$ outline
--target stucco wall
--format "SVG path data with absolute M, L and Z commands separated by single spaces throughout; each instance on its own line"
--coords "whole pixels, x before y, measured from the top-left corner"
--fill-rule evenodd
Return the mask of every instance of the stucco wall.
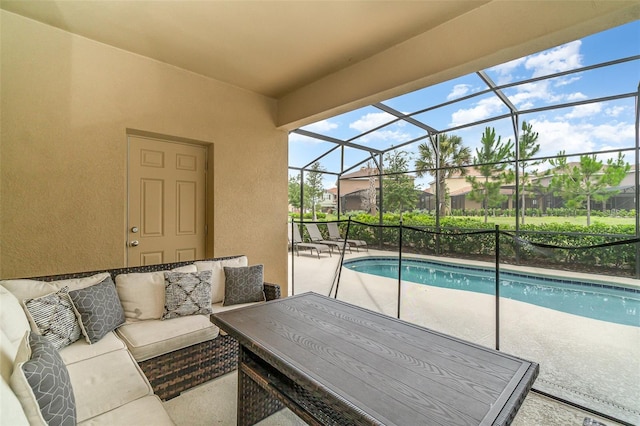
M 104 45 L 7 12 L 1 11 L 1 93 L 0 188 L 0 278 L 49 274 L 125 266 L 127 128 L 207 142 L 213 145 L 213 218 L 209 223 L 208 250 L 210 255 L 248 254 L 251 263 L 264 263 L 266 279 L 287 286 L 286 228 L 287 200 L 287 134 L 275 128 L 276 101 L 149 59 Z

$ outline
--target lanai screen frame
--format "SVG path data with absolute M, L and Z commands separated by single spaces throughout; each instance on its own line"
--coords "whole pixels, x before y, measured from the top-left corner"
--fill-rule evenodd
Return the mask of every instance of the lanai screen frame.
M 567 158 L 584 155 L 635 152 L 635 211 L 640 212 L 640 107 L 639 103 L 640 93 L 640 81 L 635 92 L 618 93 L 607 96 L 528 109 L 519 110 L 504 93 L 505 89 L 526 84 L 543 81 L 635 61 L 640 61 L 640 54 L 528 79 L 518 80 L 502 85 L 495 84 L 485 70 L 474 73 L 489 87 L 484 90 L 407 114 L 402 113 L 382 102 L 375 103 L 370 106 L 396 117 L 390 121 L 359 134 L 351 138 L 344 140 L 299 128 L 289 132 L 321 141 L 332 143 L 336 145 L 300 168 L 289 165 L 289 170 L 297 170 L 300 174 L 300 210 L 304 212 L 304 173 L 312 170 L 311 166 L 336 150 L 341 149 L 341 172 L 322 171 L 323 174 L 335 175 L 340 180 L 343 175 L 370 161 L 376 165 L 380 181 L 387 175 L 383 171 L 383 157 L 387 153 L 424 140 L 429 140 L 434 148 L 438 147 L 438 135 L 510 118 L 513 128 L 514 141 L 519 141 L 520 117 L 529 114 L 596 103 L 633 98 L 635 99 L 635 147 L 565 154 Z M 509 112 L 469 123 L 442 129 L 436 129 L 427 123 L 417 120 L 415 116 L 457 103 L 466 101 L 488 94 L 494 95 L 508 108 Z M 426 131 L 426 135 L 412 139 L 382 150 L 358 144 L 358 140 L 377 131 L 402 121 L 411 124 Z M 344 165 L 344 147 L 362 150 L 368 154 L 367 158 L 348 167 Z M 517 234 L 520 229 L 520 185 L 515 185 L 514 203 L 515 207 L 515 230 Z M 524 161 L 519 158 L 518 143 L 515 143 L 515 158 L 507 162 L 515 166 L 515 181 L 519 176 L 519 162 Z M 384 193 L 382 184 L 379 184 L 379 224 L 383 222 Z M 637 213 L 635 219 L 635 236 L 640 237 L 640 217 Z M 342 211 L 340 204 L 340 185 L 337 185 L 337 210 L 339 219 Z M 437 181 L 439 172 L 447 168 L 437 167 L 425 172 L 432 172 Z M 435 212 L 436 228 L 440 229 L 440 213 L 437 207 Z M 536 157 L 526 160 L 548 160 L 558 155 Z M 438 192 L 436 184 L 435 205 L 439 205 L 441 196 Z

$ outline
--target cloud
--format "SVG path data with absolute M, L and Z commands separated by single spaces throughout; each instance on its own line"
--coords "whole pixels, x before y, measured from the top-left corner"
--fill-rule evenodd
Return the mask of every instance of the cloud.
M 532 77 L 537 77 L 578 68 L 582 66 L 582 57 L 580 50 L 582 42 L 577 40 L 555 48 L 533 55 L 526 57 L 524 63 L 525 68 L 532 71 Z
M 562 149 L 568 154 L 596 151 L 607 149 L 616 149 L 633 146 L 635 135 L 635 129 L 633 123 L 615 123 L 593 124 L 589 122 L 572 123 L 560 118 L 556 120 L 531 120 L 534 131 L 538 132 L 541 149 L 538 155 L 542 156 L 555 155 Z
M 567 94 L 566 96 L 566 100 L 571 102 L 578 101 L 582 100 L 587 99 L 587 96 L 580 92 L 574 92 L 576 93 Z
M 497 74 L 497 79 L 496 84 L 500 85 L 509 83 L 514 80 L 514 76 L 511 74 L 515 72 L 515 70 L 525 63 L 526 57 L 513 60 L 509 62 L 492 67 L 487 71 L 493 72 Z
M 309 131 L 320 133 L 321 132 L 327 132 L 332 130 L 338 128 L 338 124 L 327 120 L 323 120 L 316 122 L 303 127 L 302 129 Z
M 481 100 L 468 109 L 459 109 L 452 114 L 450 126 L 455 126 L 475 122 L 492 116 L 506 109 L 506 107 L 499 98 L 493 96 Z
M 615 107 L 605 108 L 605 114 L 608 116 L 613 117 L 617 117 L 623 113 L 627 108 L 622 106 L 613 106 Z
M 453 88 L 451 92 L 447 96 L 447 100 L 449 100 L 458 98 L 462 97 L 468 93 L 469 93 L 471 86 L 472 85 L 464 84 L 456 84 Z
M 306 136 L 293 132 L 289 133 L 289 142 L 293 142 L 307 144 L 319 144 L 324 143 L 324 141 Z
M 409 133 L 398 130 L 379 130 L 369 134 L 362 137 L 358 139 L 358 143 L 364 143 L 378 141 L 403 143 L 413 138 Z
M 566 119 L 572 119 L 588 117 L 596 115 L 600 113 L 602 109 L 602 103 L 592 103 L 590 104 L 580 105 L 573 107 L 572 111 L 562 116 Z
M 363 116 L 359 119 L 349 124 L 349 128 L 351 128 L 363 132 L 370 130 L 384 124 L 385 124 L 397 118 L 392 115 L 385 112 L 381 112 L 377 113 L 369 113 Z

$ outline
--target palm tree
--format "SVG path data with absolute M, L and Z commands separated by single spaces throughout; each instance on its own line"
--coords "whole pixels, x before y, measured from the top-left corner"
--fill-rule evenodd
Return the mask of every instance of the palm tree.
M 417 177 L 421 177 L 425 174 L 434 170 L 439 167 L 441 168 L 436 181 L 436 191 L 440 198 L 439 211 L 440 215 L 446 215 L 450 205 L 450 199 L 446 183 L 446 179 L 450 178 L 454 173 L 458 173 L 462 176 L 466 176 L 466 170 L 465 165 L 469 165 L 471 161 L 471 153 L 469 148 L 462 146 L 462 138 L 455 135 L 450 136 L 445 133 L 437 135 L 436 143 L 432 140 L 428 143 L 423 143 L 418 146 L 419 156 L 415 163 Z

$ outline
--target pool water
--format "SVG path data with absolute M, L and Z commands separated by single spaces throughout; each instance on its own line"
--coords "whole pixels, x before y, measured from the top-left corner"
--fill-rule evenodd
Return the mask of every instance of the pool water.
M 500 297 L 528 303 L 563 312 L 614 323 L 640 327 L 640 289 L 626 288 L 592 282 L 582 282 L 509 272 L 500 270 Z M 495 295 L 495 270 L 484 268 L 460 266 L 419 259 L 402 259 L 402 280 L 432 286 Z M 398 258 L 379 258 L 371 258 L 348 260 L 344 262 L 344 267 L 358 272 L 397 279 L 398 275 Z

